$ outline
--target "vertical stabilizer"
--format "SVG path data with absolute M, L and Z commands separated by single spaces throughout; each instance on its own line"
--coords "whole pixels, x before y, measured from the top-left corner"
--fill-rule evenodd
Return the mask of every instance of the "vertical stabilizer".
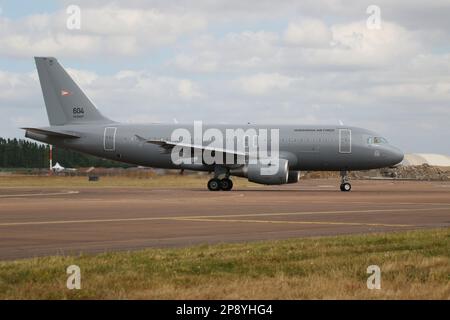
M 85 94 L 64 69 L 55 58 L 49 57 L 35 57 L 35 60 L 49 120 L 50 125 L 81 124 L 96 122 L 103 123 L 113 122 L 102 115 L 101 115 L 94 105 Z

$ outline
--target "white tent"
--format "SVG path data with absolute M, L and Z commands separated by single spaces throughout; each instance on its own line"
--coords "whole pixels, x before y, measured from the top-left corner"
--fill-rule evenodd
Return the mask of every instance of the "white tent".
M 62 166 L 57 162 L 52 168 L 53 171 L 58 172 L 63 171 L 65 168 Z

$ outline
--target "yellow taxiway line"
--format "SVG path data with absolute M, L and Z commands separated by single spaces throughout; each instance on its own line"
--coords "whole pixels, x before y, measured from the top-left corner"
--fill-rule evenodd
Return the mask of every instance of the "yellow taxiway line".
M 245 214 L 215 215 L 177 216 L 170 216 L 166 217 L 162 216 L 158 217 L 128 218 L 96 219 L 72 220 L 60 220 L 38 221 L 14 222 L 8 222 L 0 223 L 0 227 L 15 226 L 40 225 L 71 224 L 96 223 L 125 222 L 151 221 L 162 220 L 176 221 L 182 219 L 210 219 L 216 221 L 221 218 L 227 218 L 226 220 L 229 221 L 228 218 L 263 217 L 272 216 L 296 216 L 307 215 L 330 214 L 349 214 L 376 213 L 389 212 L 394 213 L 418 211 L 435 211 L 446 210 L 450 211 L 450 206 L 448 207 L 414 208 L 388 209 L 349 210 L 327 211 L 317 211 L 295 212 L 285 212 Z
M 293 221 L 271 220 L 250 220 L 244 219 L 246 220 L 226 219 L 203 219 L 198 218 L 194 219 L 189 219 L 181 218 L 175 220 L 184 221 L 191 221 L 196 222 L 194 221 L 209 222 L 217 222 L 240 223 L 256 223 L 279 224 L 295 224 L 318 225 L 340 225 L 363 226 L 372 226 L 395 227 L 414 227 L 414 225 L 400 224 L 394 224 L 372 223 L 350 222 L 321 221 Z
M 8 198 L 25 197 L 29 197 L 48 196 L 64 195 L 79 194 L 79 191 L 65 191 L 63 192 L 43 193 L 39 193 L 19 194 L 12 194 L 0 195 L 0 198 Z

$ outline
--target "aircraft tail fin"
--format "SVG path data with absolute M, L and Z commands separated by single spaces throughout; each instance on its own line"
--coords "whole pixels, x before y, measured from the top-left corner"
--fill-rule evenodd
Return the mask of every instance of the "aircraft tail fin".
M 49 57 L 35 57 L 35 60 L 39 76 L 41 86 L 47 111 L 48 118 L 51 125 L 82 124 L 95 122 L 102 123 L 110 123 L 112 121 L 105 117 L 98 111 L 94 105 L 80 88 L 55 58 Z

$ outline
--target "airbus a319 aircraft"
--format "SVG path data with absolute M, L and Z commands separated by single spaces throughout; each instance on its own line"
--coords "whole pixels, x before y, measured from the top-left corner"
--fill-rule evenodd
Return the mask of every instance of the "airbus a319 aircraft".
M 230 176 L 240 176 L 258 184 L 273 185 L 299 182 L 301 170 L 320 171 L 341 171 L 340 191 L 351 191 L 351 186 L 346 173 L 350 170 L 363 170 L 393 166 L 403 161 L 403 153 L 397 148 L 391 145 L 379 134 L 362 128 L 331 125 L 310 126 L 298 125 L 222 125 L 203 125 L 204 131 L 212 128 L 226 136 L 227 130 L 246 132 L 260 132 L 260 130 L 277 130 L 279 141 L 272 141 L 273 137 L 269 134 L 264 138 L 244 139 L 244 149 L 221 147 L 216 147 L 203 141 L 182 141 L 172 139 L 174 131 L 181 128 L 195 135 L 195 124 L 127 124 L 115 122 L 102 115 L 54 57 L 36 57 L 35 59 L 50 126 L 35 128 L 24 128 L 26 137 L 42 142 L 104 158 L 142 166 L 171 169 L 183 169 L 199 171 L 214 172 L 214 177 L 208 181 L 208 189 L 212 191 L 224 190 L 229 191 L 233 186 Z M 247 160 L 251 150 L 258 149 L 262 143 L 272 146 L 278 144 L 276 172 L 269 174 L 263 174 L 262 167 L 272 165 L 260 162 L 252 163 Z M 177 164 L 173 159 L 173 151 L 176 147 L 196 151 L 183 156 L 192 157 L 207 152 L 230 156 L 234 161 L 225 161 L 221 162 L 189 161 Z

